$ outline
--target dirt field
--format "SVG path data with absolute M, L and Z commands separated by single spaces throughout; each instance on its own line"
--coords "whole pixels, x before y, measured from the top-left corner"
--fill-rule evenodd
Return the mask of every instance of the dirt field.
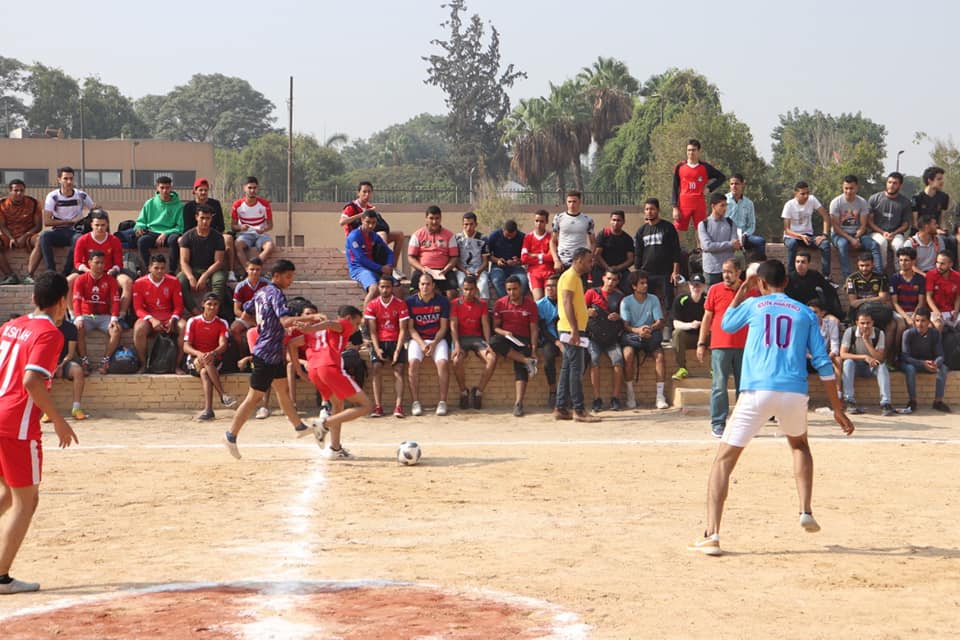
M 789 451 L 772 425 L 747 449 L 736 472 L 722 531 L 723 558 L 703 557 L 685 549 L 703 531 L 705 479 L 717 442 L 708 436 L 708 420 L 652 411 L 605 413 L 600 425 L 557 424 L 544 413 L 517 419 L 505 414 L 366 420 L 348 426 L 343 440 L 361 459 L 350 463 L 324 463 L 312 440 L 293 440 L 291 428 L 279 418 L 250 422 L 239 439 L 244 460 L 234 461 L 218 443 L 230 411 L 211 425 L 190 422 L 188 415 L 115 415 L 78 424 L 81 447 L 59 452 L 51 434 L 45 440 L 45 469 L 38 515 L 11 573 L 43 584 L 41 593 L 0 598 L 0 616 L 40 609 L 38 616 L 0 621 L 6 637 L 123 637 L 401 638 L 405 637 L 710 638 L 944 638 L 955 634 L 960 618 L 960 557 L 954 520 L 959 510 L 960 429 L 955 419 L 925 412 L 908 418 L 857 417 L 858 433 L 846 439 L 825 415 L 809 414 L 815 462 L 814 510 L 824 530 L 809 535 L 799 527 Z M 157 595 L 135 606 L 104 597 L 177 583 L 213 583 L 214 606 L 203 608 L 207 592 Z M 324 581 L 348 581 L 364 590 L 334 601 L 284 608 Z M 420 466 L 403 469 L 392 458 L 397 442 L 418 439 L 425 454 Z M 157 627 L 90 627 L 138 606 Z M 444 605 L 479 597 L 497 601 L 455 616 Z M 271 603 L 270 625 L 246 604 L 259 598 Z M 232 632 L 227 615 L 244 615 L 247 627 Z M 217 584 L 255 581 L 254 591 Z M 76 604 L 59 618 L 48 608 Z M 369 581 L 415 582 L 425 589 Z M 302 626 L 312 616 L 327 626 Z M 84 623 L 88 636 L 69 625 Z

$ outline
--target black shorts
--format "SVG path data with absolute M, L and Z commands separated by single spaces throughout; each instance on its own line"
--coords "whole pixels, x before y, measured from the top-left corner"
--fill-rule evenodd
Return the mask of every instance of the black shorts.
M 375 350 L 371 347 L 370 352 L 370 359 L 371 363 L 377 363 L 391 365 L 395 351 L 399 348 L 400 350 L 396 363 L 401 364 L 406 363 L 407 359 L 407 351 L 405 345 L 400 345 L 395 341 L 380 341 L 379 344 L 384 355 L 384 360 L 380 360 L 377 355 Z
M 287 372 L 285 363 L 271 364 L 264 361 L 257 356 L 253 356 L 252 361 L 252 371 L 250 375 L 250 387 L 261 392 L 267 392 L 271 387 L 273 381 L 277 379 L 286 378 Z
M 522 347 L 515 344 L 504 336 L 498 334 L 492 336 L 490 346 L 499 356 L 504 357 L 511 350 L 517 351 L 528 357 L 533 353 L 530 344 L 530 339 L 520 336 L 513 336 L 524 343 Z M 528 381 L 528 371 L 525 364 L 513 361 L 515 380 L 520 381 Z
M 459 341 L 461 349 L 465 352 L 469 352 L 482 353 L 489 346 L 482 336 L 460 336 Z

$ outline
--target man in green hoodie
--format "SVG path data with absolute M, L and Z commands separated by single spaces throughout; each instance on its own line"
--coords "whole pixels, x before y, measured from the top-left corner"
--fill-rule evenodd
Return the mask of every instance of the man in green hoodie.
M 134 230 L 135 241 L 144 264 L 150 264 L 151 248 L 169 247 L 170 252 L 168 263 L 171 273 L 175 275 L 179 260 L 179 238 L 183 233 L 183 203 L 176 192 L 172 190 L 172 179 L 167 176 L 160 176 L 157 180 L 155 196 L 145 202 L 135 223 Z

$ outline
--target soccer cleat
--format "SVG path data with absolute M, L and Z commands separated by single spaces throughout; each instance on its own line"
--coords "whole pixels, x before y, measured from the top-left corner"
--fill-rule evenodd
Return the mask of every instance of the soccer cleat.
M 297 437 L 300 438 L 307 436 L 311 433 L 311 427 L 301 421 L 298 425 L 294 427 L 295 432 Z
M 629 409 L 636 409 L 637 405 L 634 388 L 632 384 L 627 384 L 626 389 L 626 407 Z
M 690 375 L 687 369 L 683 367 L 681 367 L 673 374 L 672 378 L 677 381 L 681 381 Z
M 78 407 L 71 410 L 71 415 L 74 420 L 81 421 L 87 419 L 87 415 L 83 411 L 81 408 Z
M 808 532 L 811 533 L 819 532 L 821 528 L 811 513 L 802 513 L 800 516 L 800 524 L 803 529 Z
M 261 407 L 256 410 L 255 417 L 257 419 L 267 419 L 270 415 L 270 409 L 267 407 Z
M 37 592 L 40 588 L 40 584 L 21 581 L 13 578 L 10 583 L 0 584 L 0 594 L 11 594 L 31 592 Z
M 887 403 L 881 405 L 881 416 L 887 417 L 897 415 L 897 412 L 891 404 Z
M 322 452 L 322 455 L 326 460 L 335 461 L 356 460 L 356 456 L 352 454 L 345 448 L 341 446 L 339 449 L 334 449 L 330 447 L 325 447 Z
M 656 400 L 656 408 L 661 410 L 669 408 L 669 404 L 666 399 L 662 394 L 658 394 Z
M 237 403 L 236 398 L 227 394 L 223 394 L 220 399 L 222 405 L 226 408 L 233 408 Z
M 529 377 L 532 378 L 538 373 L 537 360 L 534 358 L 528 358 L 525 363 Z
M 610 407 L 612 411 L 619 411 L 622 409 L 620 401 L 618 397 L 612 397 L 610 400 Z
M 719 534 L 713 534 L 695 542 L 688 546 L 688 550 L 698 552 L 710 556 L 718 556 L 723 554 L 719 544 Z
M 195 417 L 197 421 L 210 421 L 215 419 L 215 413 L 211 410 L 205 410 Z
M 437 416 L 445 416 L 448 414 L 447 403 L 444 401 L 439 401 L 435 412 Z
M 223 442 L 230 454 L 236 459 L 241 459 L 241 455 L 238 448 L 236 436 L 229 432 L 225 432 Z
M 380 418 L 384 416 L 384 413 L 381 405 L 378 404 L 374 407 L 372 412 L 370 413 L 369 417 L 374 418 Z
M 411 415 L 416 416 L 421 416 L 423 413 L 421 402 L 417 401 L 413 401 L 411 408 Z
M 395 418 L 401 418 L 399 419 L 405 418 L 405 413 L 404 415 L 403 409 L 401 405 L 397 405 L 394 409 L 393 414 Z
M 323 449 L 325 445 L 325 441 L 329 430 L 326 426 L 326 417 L 321 417 L 314 421 L 313 426 L 313 431 L 315 439 L 319 447 Z
M 937 411 L 945 413 L 952 413 L 951 409 L 946 403 L 941 400 L 933 402 L 932 408 Z
M 601 412 L 603 409 L 603 405 L 602 398 L 597 398 L 593 399 L 592 406 L 592 412 Z
M 513 412 L 513 416 L 518 417 L 523 417 L 524 413 L 523 409 L 521 404 L 517 403 L 514 407 Z

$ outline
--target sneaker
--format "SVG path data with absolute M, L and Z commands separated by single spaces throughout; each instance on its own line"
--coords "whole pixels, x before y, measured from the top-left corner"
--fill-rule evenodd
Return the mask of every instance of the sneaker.
M 45 413 L 43 413 L 40 419 L 41 423 L 51 423 L 52 419 Z
M 577 422 L 586 423 L 595 423 L 600 422 L 600 418 L 589 414 L 583 410 L 579 410 L 574 412 L 573 416 L 573 420 Z
M 259 407 L 255 414 L 255 419 L 267 419 L 270 415 L 270 409 L 267 407 Z
M 612 411 L 621 411 L 622 407 L 618 397 L 612 397 L 610 400 L 610 407 Z
M 223 407 L 228 408 L 233 408 L 237 403 L 236 398 L 227 394 L 223 394 L 220 399 Z
M 461 391 L 459 401 L 459 408 L 462 410 L 466 410 L 470 408 L 471 404 L 471 395 L 469 391 L 465 389 L 466 390 Z
M 482 404 L 483 394 L 478 387 L 473 387 L 471 390 L 471 405 L 472 409 L 478 410 L 482 408 Z
M 917 411 L 917 403 L 916 399 L 910 399 L 908 403 L 907 404 L 906 409 L 909 409 L 909 413 L 913 413 Z
M 225 432 L 223 442 L 230 454 L 236 459 L 241 459 L 241 455 L 238 448 L 236 436 L 229 432 Z
M 680 381 L 684 379 L 689 376 L 689 371 L 685 368 L 681 367 L 673 374 L 672 378 L 675 380 Z
M 20 284 L 25 285 L 30 285 L 35 284 L 35 281 L 33 277 L 29 275 L 27 275 L 21 278 L 20 279 Z
M 666 399 L 662 394 L 658 394 L 656 400 L 656 408 L 661 410 L 669 408 L 669 404 Z
M 864 413 L 864 410 L 860 408 L 853 399 L 845 399 L 844 404 L 845 412 L 849 414 L 856 415 L 860 415 Z
M 415 417 L 423 415 L 422 404 L 418 401 L 413 401 L 411 408 L 411 415 L 415 416 Z
M 448 414 L 447 403 L 444 401 L 439 401 L 435 412 L 437 416 L 445 416 Z
M 719 544 L 719 534 L 713 534 L 713 535 L 705 537 L 688 546 L 688 550 L 698 552 L 710 556 L 718 556 L 723 554 Z
M 405 418 L 405 413 L 404 415 L 403 409 L 401 405 L 396 405 L 393 411 L 393 415 L 395 418 L 399 418 L 401 419 Z
M 637 409 L 637 403 L 635 395 L 635 391 L 632 384 L 628 384 L 626 387 L 626 407 L 629 409 Z
M 603 409 L 603 405 L 602 398 L 595 398 L 592 403 L 592 412 L 601 412 Z
M 19 278 L 14 274 L 10 274 L 0 282 L 0 285 L 15 285 L 20 284 Z
M 721 438 L 723 435 L 725 426 L 721 425 L 711 425 L 711 431 L 712 435 L 716 438 Z
M 887 417 L 897 415 L 896 411 L 892 405 L 887 403 L 881 405 L 881 416 Z
M 334 461 L 355 460 L 356 456 L 350 453 L 346 448 L 342 447 L 339 449 L 333 449 L 329 446 L 322 449 L 322 455 L 326 460 Z
M 89 361 L 88 357 L 83 356 L 80 363 L 83 370 L 85 376 L 89 376 L 92 370 L 92 366 Z
M 374 418 L 380 418 L 384 416 L 383 408 L 378 403 L 374 408 L 369 417 Z
M 324 449 L 326 437 L 330 430 L 325 426 L 326 418 L 322 417 L 314 421 L 313 426 L 313 431 L 316 442 L 321 449 Z
M 321 408 L 318 415 L 319 419 L 326 419 L 332 415 L 332 404 L 328 402 L 321 403 Z
M 236 273 L 232 270 L 227 269 L 227 282 L 231 284 L 237 284 L 238 280 Z
M 393 271 L 393 276 L 396 281 L 399 281 L 407 279 L 407 277 L 403 272 L 398 269 L 395 268 Z
M 196 421 L 210 421 L 215 419 L 215 413 L 211 410 L 205 410 L 196 416 Z
M 0 584 L 0 594 L 12 594 L 38 591 L 40 587 L 39 583 L 32 583 L 21 581 L 13 578 L 10 583 Z
M 528 358 L 526 362 L 526 366 L 529 377 L 531 378 L 535 377 L 538 372 L 537 361 L 535 358 Z
M 802 513 L 800 516 L 800 526 L 806 531 L 810 533 L 819 532 L 821 528 L 811 513 Z
M 553 411 L 554 420 L 560 421 L 561 420 L 572 420 L 573 418 L 571 412 L 567 409 L 555 408 Z
M 518 417 L 523 417 L 524 413 L 523 409 L 521 404 L 517 403 L 519 404 L 515 404 L 513 411 L 513 416 Z
M 306 436 L 311 433 L 311 427 L 301 421 L 298 425 L 294 427 L 295 433 L 298 439 Z
M 951 413 L 951 410 L 949 406 L 941 400 L 933 402 L 932 408 L 937 411 L 945 413 Z

